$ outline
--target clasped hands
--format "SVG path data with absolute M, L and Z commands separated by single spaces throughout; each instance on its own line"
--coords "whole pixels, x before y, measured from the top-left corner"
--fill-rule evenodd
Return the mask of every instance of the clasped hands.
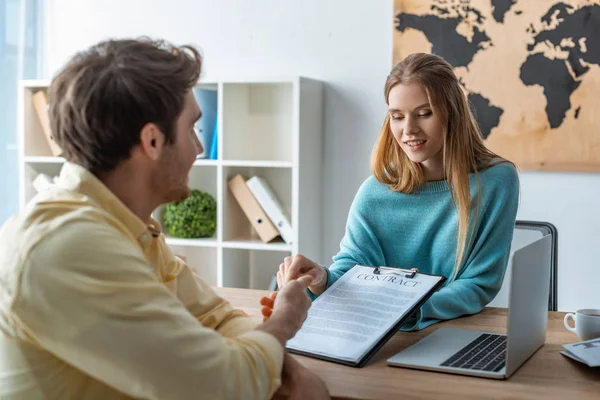
M 277 274 L 277 280 L 278 288 L 281 289 L 287 282 L 307 276 L 311 277 L 311 282 L 308 287 L 314 294 L 319 295 L 326 289 L 327 273 L 323 267 L 302 255 L 299 254 L 293 257 L 289 256 L 284 258 L 284 262 L 280 264 Z M 263 321 L 265 321 L 271 316 L 273 309 L 275 300 L 278 292 L 274 292 L 269 295 L 261 298 L 260 303 L 262 307 L 261 312 L 263 316 Z
M 267 322 L 276 307 L 276 303 L 282 299 L 277 299 L 278 293 L 284 297 L 288 297 L 293 292 L 287 284 L 293 281 L 300 282 L 302 287 L 308 287 L 311 291 L 320 293 L 325 290 L 327 274 L 323 267 L 301 255 L 293 257 L 286 257 L 280 266 L 277 277 L 279 292 L 274 292 L 260 299 L 263 322 Z M 327 387 L 323 381 L 315 374 L 304 367 L 289 354 L 285 354 L 282 372 L 282 385 L 273 396 L 273 400 L 285 399 L 289 400 L 320 399 L 330 399 Z

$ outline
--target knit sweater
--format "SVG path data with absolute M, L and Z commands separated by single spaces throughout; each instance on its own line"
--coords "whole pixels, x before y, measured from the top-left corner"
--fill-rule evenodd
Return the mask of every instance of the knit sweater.
M 447 181 L 426 182 L 413 194 L 395 192 L 371 176 L 361 186 L 352 204 L 338 254 L 333 259 L 334 263 L 327 269 L 327 288 L 346 272 L 357 264 L 372 266 L 385 266 L 407 268 L 418 268 L 420 272 L 445 276 L 448 280 L 420 309 L 418 313 L 405 323 L 401 330 L 419 330 L 439 321 L 477 313 L 496 296 L 502 284 L 508 261 L 518 205 L 519 193 L 519 183 L 516 169 L 510 163 L 501 163 L 478 172 L 481 194 L 477 221 L 473 210 L 470 224 L 474 224 L 474 236 L 464 254 L 462 267 L 454 281 L 458 226 L 458 212 L 452 201 Z M 470 190 L 473 200 L 477 193 L 476 174 L 470 174 Z

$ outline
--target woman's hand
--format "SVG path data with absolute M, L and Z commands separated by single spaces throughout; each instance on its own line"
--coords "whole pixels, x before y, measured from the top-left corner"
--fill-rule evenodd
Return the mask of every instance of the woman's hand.
M 281 288 L 286 282 L 297 279 L 303 276 L 310 276 L 313 281 L 309 284 L 309 288 L 314 294 L 319 295 L 325 291 L 327 283 L 327 274 L 325 268 L 300 254 L 293 257 L 289 256 L 284 258 L 284 262 L 280 264 L 277 276 L 278 287 Z
M 260 303 L 262 307 L 261 312 L 263 316 L 263 322 L 265 322 L 271 315 L 273 311 L 274 304 L 277 294 L 277 292 L 273 292 L 267 297 L 263 297 L 260 299 Z

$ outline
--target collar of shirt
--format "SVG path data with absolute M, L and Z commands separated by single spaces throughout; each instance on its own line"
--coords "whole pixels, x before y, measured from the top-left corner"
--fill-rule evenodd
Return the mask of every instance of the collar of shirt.
M 161 226 L 157 221 L 151 218 L 145 223 L 137 216 L 111 191 L 93 174 L 81 166 L 70 162 L 65 162 L 61 170 L 59 178 L 57 182 L 57 186 L 66 190 L 78 193 L 86 197 L 89 201 L 110 214 L 123 223 L 144 249 L 150 246 L 153 237 L 159 237 L 161 230 Z

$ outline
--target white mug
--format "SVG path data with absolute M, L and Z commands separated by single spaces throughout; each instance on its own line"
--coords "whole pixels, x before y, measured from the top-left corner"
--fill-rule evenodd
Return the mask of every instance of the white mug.
M 582 309 L 575 312 L 577 313 L 567 313 L 564 318 L 564 325 L 568 330 L 576 333 L 582 341 L 594 339 L 600 337 L 600 309 Z M 569 319 L 573 319 L 575 325 L 572 328 L 569 324 Z

